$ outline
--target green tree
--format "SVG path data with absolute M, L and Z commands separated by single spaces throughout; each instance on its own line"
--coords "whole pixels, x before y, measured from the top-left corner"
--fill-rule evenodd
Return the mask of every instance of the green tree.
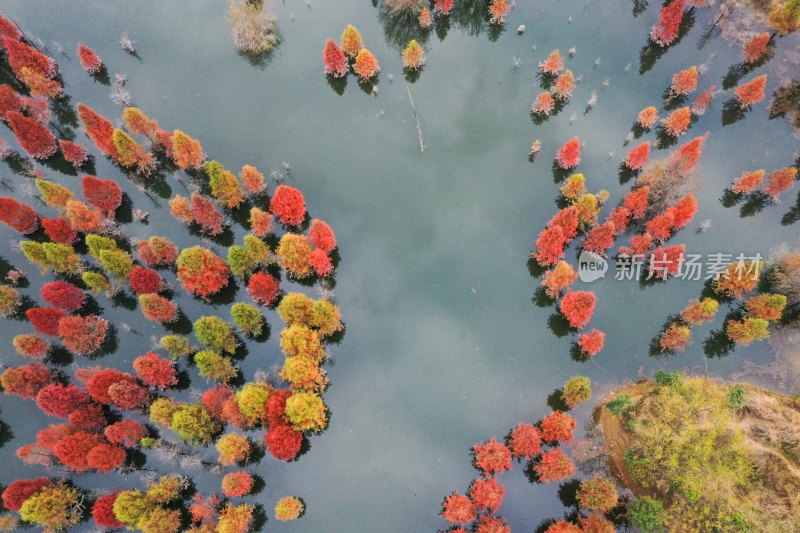
M 302 293 L 290 293 L 283 297 L 278 307 L 278 313 L 281 319 L 290 324 L 296 324 L 307 325 L 314 319 L 313 311 L 314 301 Z
M 176 358 L 189 355 L 196 350 L 196 347 L 192 346 L 188 338 L 180 335 L 167 335 L 160 338 L 160 343 L 169 354 L 171 357 Z
M 178 435 L 181 440 L 193 445 L 204 445 L 210 443 L 215 435 L 220 429 L 216 421 L 203 405 L 199 404 L 188 404 L 182 406 L 173 414 L 170 428 Z
M 229 324 L 216 316 L 203 316 L 194 323 L 194 329 L 195 335 L 201 343 L 217 351 L 224 351 L 228 353 L 234 353 L 238 344 L 235 336 Z
M 255 337 L 261 335 L 265 319 L 258 309 L 249 304 L 238 302 L 231 307 L 231 313 L 232 321 L 243 334 Z
M 238 373 L 237 367 L 232 363 L 230 359 L 215 352 L 210 350 L 200 350 L 194 356 L 194 361 L 201 376 L 225 383 L 234 378 Z
M 638 528 L 647 533 L 652 532 L 660 532 L 665 531 L 665 526 L 668 516 L 661 502 L 649 496 L 644 496 L 641 498 L 636 498 L 631 502 L 629 510 L 633 525 Z
M 590 399 L 591 397 L 591 386 L 589 378 L 582 376 L 576 376 L 569 379 L 565 384 L 563 390 L 563 397 L 565 401 L 570 408 L 574 408 L 581 403 Z

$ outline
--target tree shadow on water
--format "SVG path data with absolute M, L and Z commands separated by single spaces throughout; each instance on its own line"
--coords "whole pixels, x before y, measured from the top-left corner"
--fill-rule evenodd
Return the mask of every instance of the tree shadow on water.
M 531 299 L 531 300 L 537 307 L 544 308 L 552 306 L 555 303 L 556 299 L 547 294 L 546 288 L 543 286 L 539 286 L 535 291 Z
M 723 127 L 726 126 L 731 125 L 745 118 L 746 112 L 749 109 L 743 109 L 736 98 L 732 98 L 724 103 L 721 118 L 721 123 Z
M 554 411 L 559 411 L 566 412 L 570 410 L 570 409 L 563 397 L 563 393 L 562 389 L 555 389 L 547 398 L 547 405 Z
M 797 199 L 794 206 L 793 206 L 785 213 L 781 219 L 781 224 L 785 226 L 791 225 L 795 223 L 800 220 L 800 193 L 798 193 Z
M 760 192 L 754 192 L 747 196 L 745 201 L 740 210 L 740 217 L 743 218 L 753 216 L 763 211 L 765 207 L 772 204 L 771 198 L 767 195 Z
M 326 81 L 330 87 L 337 95 L 342 96 L 346 89 L 347 85 L 347 81 L 348 76 L 337 77 L 330 75 L 325 75 Z
M 527 264 L 530 275 L 534 278 L 538 278 L 542 276 L 548 269 L 547 265 L 542 265 L 532 256 L 530 256 L 527 261 Z
M 719 200 L 722 206 L 726 208 L 730 208 L 734 206 L 740 202 L 745 198 L 745 195 L 741 193 L 736 193 L 730 188 L 726 188 L 723 193 Z
M 574 328 L 569 325 L 569 321 L 559 312 L 555 312 L 548 317 L 548 327 L 556 337 L 561 338 L 570 334 L 578 331 L 577 328 Z

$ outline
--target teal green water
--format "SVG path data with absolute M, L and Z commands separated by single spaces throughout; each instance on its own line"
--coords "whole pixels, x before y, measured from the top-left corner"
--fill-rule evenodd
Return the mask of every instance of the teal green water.
M 519 421 L 535 422 L 548 413 L 547 396 L 576 373 L 591 377 L 596 399 L 623 383 L 658 369 L 705 373 L 702 338 L 722 320 L 694 332 L 694 346 L 668 359 L 648 357 L 648 344 L 666 318 L 699 294 L 703 283 L 677 280 L 649 287 L 608 277 L 581 288 L 595 291 L 600 301 L 590 325 L 607 332 L 606 348 L 587 364 L 569 359 L 574 335 L 558 338 L 547 326 L 553 307 L 539 308 L 530 299 L 540 283 L 528 272 L 527 259 L 538 232 L 557 209 L 551 163 L 557 147 L 576 135 L 586 142 L 580 167 L 591 190 L 608 189 L 612 207 L 629 188 L 616 180 L 625 138 L 640 108 L 659 105 L 673 72 L 708 61 L 698 89 L 717 85 L 740 52 L 717 38 L 700 50 L 696 45 L 711 14 L 700 11 L 692 30 L 640 77 L 638 56 L 659 13 L 655 3 L 635 19 L 629 2 L 518 2 L 496 41 L 455 21 L 443 41 L 432 31 L 425 44 L 428 61 L 418 81 L 410 85 L 427 148 L 421 154 L 393 31 L 370 2 L 275 2 L 282 42 L 267 64 L 258 68 L 236 54 L 225 23 L 225 2 L 51 2 L 7 0 L 0 9 L 53 49 L 52 40 L 62 43 L 70 59 L 57 56 L 73 104 L 83 100 L 107 117 L 120 117 L 107 89 L 81 71 L 74 51 L 79 41 L 93 47 L 113 72 L 127 73 L 134 104 L 167 129 L 179 128 L 200 140 L 208 156 L 237 171 L 246 162 L 266 172 L 289 161 L 293 176 L 286 182 L 303 190 L 311 215 L 329 222 L 336 232 L 341 256 L 335 293 L 348 327 L 342 343 L 329 349 L 335 363 L 328 370 L 332 385 L 324 396 L 333 413 L 328 431 L 311 439 L 311 451 L 289 466 L 267 458 L 249 469 L 265 478 L 265 490 L 244 500 L 263 504 L 270 515 L 265 531 L 433 531 L 447 526 L 438 515 L 442 498 L 453 490 L 464 491 L 477 472 L 470 467 L 469 448 L 476 442 L 502 436 Z M 766 103 L 757 104 L 745 121 L 721 128 L 720 114 L 725 93 L 691 129 L 686 139 L 711 131 L 700 165 L 699 211 L 693 223 L 672 240 L 693 252 L 768 253 L 781 242 L 797 242 L 797 227 L 780 225 L 781 217 L 794 203 L 796 190 L 786 194 L 784 203 L 745 219 L 718 203 L 723 189 L 744 170 L 773 169 L 792 164 L 797 143 L 786 120 L 767 120 Z M 326 38 L 337 39 L 348 22 L 355 25 L 382 66 L 377 95 L 365 94 L 350 75 L 344 95 L 335 94 L 322 75 L 321 51 Z M 568 107 L 540 126 L 533 125 L 528 112 L 538 89 L 535 65 L 556 47 L 564 54 L 574 45 L 578 53 L 566 65 L 582 78 Z M 509 489 L 500 511 L 516 531 L 532 531 L 542 520 L 564 514 L 554 486 L 534 486 L 525 481 L 520 466 L 501 478 Z M 6 463 L 0 483 L 43 472 L 14 459 L 13 449 L 29 441 L 50 420 L 16 397 L 4 396 L 0 416 L 16 436 L 0 450 Z M 101 297 L 106 316 L 116 323 L 125 322 L 144 335 L 120 334 L 119 350 L 100 362 L 129 370 L 132 359 L 149 349 L 149 336 L 164 334 L 133 311 L 114 309 Z M 128 224 L 126 233 L 136 238 L 160 233 L 184 247 L 196 242 L 169 215 L 164 199 L 159 208 L 125 182 L 136 207 L 150 211 L 150 225 Z M 265 345 L 251 345 L 242 367 L 246 379 L 283 361 L 276 341 L 281 321 L 271 312 L 272 337 Z M 758 343 L 708 363 L 710 376 L 722 378 L 742 370 L 744 361 L 767 362 L 773 358 L 767 343 Z M 286 525 L 270 518 L 275 500 L 288 494 L 303 497 L 309 509 L 301 520 Z M 76 476 L 77 483 L 88 488 L 140 487 L 138 475 Z M 797 46 L 797 36 L 779 40 L 777 58 L 754 73 L 768 72 L 770 94 L 782 69 L 798 69 L 780 60 L 780 52 Z M 191 472 L 202 493 L 218 489 L 219 476 Z M 135 41 L 140 61 L 122 52 L 117 42 L 123 30 Z M 2 256 L 30 273 L 35 288 L 39 277 L 18 253 L 8 250 Z M 542 139 L 543 150 L 533 165 L 526 158 L 532 140 Z M 193 318 L 206 312 L 186 297 L 180 305 Z M 27 330 L 25 323 L 3 322 L 5 337 Z M 114 167 L 102 160 L 97 176 L 122 178 Z M 7 345 L 2 354 L 6 365 L 22 363 Z M 583 114 L 592 89 L 599 91 L 596 108 Z M 151 456 L 146 466 L 168 471 L 174 468 Z M 695 233 L 699 221 L 709 218 L 713 225 L 706 233 Z M 588 419 L 591 405 L 573 411 L 580 422 Z M 23 181 L 0 163 L 0 174 L 17 183 Z M 4 227 L 2 242 L 18 238 Z M 192 368 L 193 388 L 204 386 Z M 77 191 L 77 177 L 62 179 Z M 521 23 L 528 27 L 522 36 L 514 31 Z M 184 193 L 171 179 L 173 193 Z

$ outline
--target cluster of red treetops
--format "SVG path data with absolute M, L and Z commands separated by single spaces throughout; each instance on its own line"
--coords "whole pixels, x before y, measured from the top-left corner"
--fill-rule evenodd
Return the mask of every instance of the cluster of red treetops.
M 0 220 L 30 240 L 19 243 L 24 256 L 45 273 L 57 274 L 59 279 L 44 283 L 37 292 L 43 304 L 25 307 L 24 316 L 35 331 L 12 339 L 18 354 L 33 361 L 6 369 L 0 376 L 4 393 L 33 401 L 44 413 L 61 420 L 38 433 L 35 442 L 20 447 L 16 455 L 27 464 L 57 465 L 73 474 L 129 469 L 133 450 L 176 446 L 158 435 L 167 430 L 187 445 L 215 444 L 221 467 L 244 465 L 254 453 L 254 443 L 237 431 L 263 427 L 265 446 L 275 460 L 290 461 L 298 457 L 307 434 L 325 429 L 328 411 L 320 395 L 328 383 L 323 368 L 326 338 L 342 330 L 338 308 L 328 299 L 313 300 L 300 293 L 283 294 L 275 265 L 290 279 L 322 280 L 333 275 L 336 238 L 328 223 L 309 219 L 301 191 L 281 184 L 269 196 L 263 173 L 246 164 L 237 178 L 216 161 L 207 161 L 199 142 L 179 130 L 165 131 L 136 107 L 123 110 L 124 130 L 83 103 L 77 104 L 78 118 L 97 149 L 127 174 L 146 179 L 165 164 L 183 170 L 211 190 L 211 197 L 193 193 L 190 199 L 173 198 L 169 204 L 172 215 L 214 236 L 229 224 L 227 214 L 250 205 L 249 230 L 242 246 L 230 246 L 226 260 L 201 245 L 180 250 L 165 237 L 154 236 L 136 243 L 137 259 L 122 246 L 123 230 L 115 216 L 125 196 L 117 180 L 85 175 L 81 180 L 83 200 L 70 189 L 41 175 L 34 180 L 47 214 L 9 197 L 0 197 Z M 149 320 L 168 324 L 183 313 L 172 300 L 173 291 L 164 275 L 172 271 L 187 292 L 206 299 L 240 279 L 253 303 L 236 302 L 229 311 L 233 324 L 218 316 L 203 316 L 193 323 L 199 347 L 182 335 L 165 335 L 159 344 L 170 357 L 149 350 L 133 360 L 133 373 L 99 366 L 78 369 L 71 380 L 52 370 L 48 356 L 58 343 L 77 356 L 101 356 L 112 328 L 107 320 L 88 311 L 91 300 L 101 293 L 112 299 L 127 291 L 138 299 L 141 312 Z M 0 16 L 0 56 L 25 88 L 21 92 L 8 85 L 0 85 L 0 119 L 12 130 L 23 150 L 32 158 L 47 159 L 59 153 L 77 169 L 86 169 L 90 151 L 79 144 L 55 137 L 48 127 L 51 104 L 64 95 L 56 63 L 29 43 L 14 25 Z M 117 491 L 94 498 L 91 511 L 98 526 L 137 529 L 152 533 L 176 531 L 181 527 L 180 512 L 168 506 L 187 485 L 179 476 L 165 476 L 144 491 Z M 4 507 L 19 514 L 0 515 L 0 530 L 14 530 L 20 520 L 56 531 L 80 521 L 87 493 L 69 483 L 39 478 L 18 480 L 3 491 Z M 239 373 L 231 358 L 242 336 L 258 338 L 266 321 L 258 307 L 274 307 L 287 325 L 279 337 L 285 360 L 280 375 L 290 386 L 279 390 L 263 381 L 247 382 L 237 389 L 228 383 Z M 231 504 L 216 496 L 197 496 L 189 510 L 195 532 L 246 531 L 252 520 L 252 506 Z M 179 383 L 179 359 L 191 356 L 201 375 L 214 382 L 198 402 L 173 401 L 169 394 Z M 228 473 L 221 482 L 222 495 L 228 500 L 248 495 L 255 485 L 251 473 L 241 470 Z M 0 315 L 17 316 L 23 299 L 15 286 L 1 285 Z M 295 519 L 303 513 L 303 501 L 289 496 L 277 502 L 274 515 L 281 520 Z M 105 67 L 94 50 L 79 44 L 78 57 L 84 70 L 95 75 Z M 273 220 L 283 225 L 284 235 L 276 237 Z
M 565 480 L 575 474 L 575 464 L 562 449 L 561 445 L 572 445 L 576 420 L 564 412 L 556 410 L 536 424 L 520 423 L 509 432 L 503 443 L 492 437 L 488 442 L 475 444 L 472 449 L 473 464 L 480 473 L 479 477 L 471 482 L 466 493 L 453 492 L 443 500 L 441 516 L 453 526 L 447 532 L 510 533 L 511 529 L 504 518 L 496 513 L 502 504 L 506 489 L 500 482 L 500 477 L 513 469 L 514 463 L 526 462 L 524 469 L 529 472 L 536 481 L 543 483 Z M 614 483 L 598 476 L 581 482 L 578 494 L 579 507 L 583 512 L 579 513 L 576 524 L 562 520 L 554 521 L 546 531 L 552 533 L 567 531 L 611 533 L 615 530 L 613 523 L 604 515 L 617 505 L 619 498 Z M 569 407 L 574 407 L 591 397 L 589 379 L 579 376 L 569 380 L 565 386 L 563 393 Z

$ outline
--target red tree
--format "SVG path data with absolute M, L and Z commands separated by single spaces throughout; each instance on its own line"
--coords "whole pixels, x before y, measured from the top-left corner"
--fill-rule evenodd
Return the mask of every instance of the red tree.
M 83 431 L 79 431 L 65 437 L 53 446 L 53 453 L 64 465 L 77 472 L 82 472 L 90 468 L 87 457 L 90 451 L 96 446 L 103 443 L 103 438 L 96 434 Z
M 446 15 L 450 12 L 454 4 L 454 0 L 435 0 L 434 6 L 436 11 L 440 12 L 441 14 Z
M 708 90 L 700 94 L 695 101 L 692 106 L 691 112 L 697 115 L 703 115 L 706 111 L 708 107 L 711 103 L 713 99 L 716 86 L 711 86 Z
M 675 221 L 674 215 L 674 211 L 672 208 L 668 208 L 664 213 L 655 217 L 646 223 L 647 232 L 656 240 L 663 241 L 669 238 Z
M 102 495 L 96 500 L 94 505 L 92 508 L 92 515 L 95 522 L 98 526 L 112 528 L 120 528 L 125 526 L 125 524 L 117 519 L 113 511 L 113 505 L 116 500 L 118 493 L 114 491 L 114 493 Z
M 182 250 L 177 260 L 177 276 L 187 291 L 204 297 L 217 292 L 229 282 L 230 270 L 225 261 L 209 250 L 196 246 Z
M 555 105 L 555 101 L 550 92 L 545 91 L 536 96 L 531 108 L 533 113 L 545 116 L 549 115 Z
M 545 60 L 539 63 L 538 67 L 541 72 L 555 77 L 564 67 L 564 59 L 560 55 L 559 50 L 553 50 Z
M 161 288 L 163 281 L 160 275 L 153 270 L 137 266 L 135 266 L 129 274 L 130 284 L 132 291 L 137 294 L 150 294 L 159 292 Z
M 324 277 L 331 275 L 333 272 L 333 266 L 331 258 L 321 249 L 313 249 L 309 257 L 309 263 L 314 269 L 317 275 Z
M 261 237 L 265 237 L 272 232 L 272 216 L 271 214 L 256 207 L 251 208 L 249 220 L 251 231 L 254 235 Z
M 146 403 L 148 394 L 146 389 L 134 382 L 122 381 L 110 385 L 108 389 L 108 396 L 111 398 L 112 404 L 123 410 L 139 409 Z
M 529 459 L 537 455 L 541 452 L 541 445 L 542 437 L 539 428 L 533 425 L 529 424 L 520 423 L 511 433 L 508 446 L 512 454 L 515 458 L 522 458 Z
M 63 139 L 59 139 L 59 147 L 65 160 L 71 163 L 76 168 L 80 168 L 88 159 L 89 154 L 85 147 L 81 145 Z
M 770 34 L 766 32 L 751 39 L 742 51 L 746 62 L 753 63 L 762 58 L 766 52 L 770 39 Z
M 765 173 L 763 169 L 752 172 L 743 172 L 741 177 L 735 180 L 733 185 L 731 188 L 732 192 L 739 194 L 747 194 L 753 191 L 763 182 L 763 178 Z
M 224 217 L 216 207 L 212 201 L 201 195 L 193 193 L 190 200 L 190 212 L 193 220 L 201 226 L 205 232 L 215 235 L 221 234 L 227 224 Z
M 111 368 L 107 368 L 93 373 L 87 382 L 86 386 L 90 396 L 96 401 L 108 405 L 114 403 L 108 391 L 109 387 L 117 383 L 124 382 L 135 384 L 136 382 L 134 376 Z
M 162 237 L 152 236 L 146 241 L 139 241 L 137 244 L 137 251 L 142 260 L 150 266 L 164 266 L 174 263 L 178 255 L 177 249 L 172 242 Z
M 568 242 L 574 238 L 577 234 L 579 221 L 579 212 L 577 206 L 570 206 L 560 210 L 548 223 L 549 226 L 557 226 L 561 227 L 565 239 Z
M 558 520 L 548 527 L 543 533 L 581 533 L 582 529 L 578 526 L 570 522 L 563 520 Z
M 328 224 L 323 221 L 317 219 L 313 219 L 308 233 L 311 242 L 313 246 L 321 250 L 327 254 L 333 250 L 336 246 L 336 241 L 334 233 Z
M 257 272 L 252 276 L 248 282 L 247 289 L 248 293 L 255 303 L 262 305 L 269 305 L 276 297 L 280 288 L 280 282 L 276 278 L 269 274 L 262 272 Z
M 34 494 L 44 487 L 52 485 L 52 481 L 48 478 L 44 477 L 40 477 L 32 480 L 26 479 L 21 479 L 14 481 L 7 486 L 2 494 L 3 507 L 10 511 L 19 511 L 23 503 Z
M 552 298 L 558 298 L 563 290 L 569 288 L 572 283 L 578 276 L 569 263 L 560 260 L 553 269 L 547 271 L 541 283 L 546 289 L 546 293 Z
M 119 159 L 119 153 L 113 141 L 114 128 L 112 123 L 107 119 L 98 114 L 93 110 L 84 104 L 78 102 L 77 106 L 78 116 L 85 129 L 87 134 L 95 143 L 98 148 L 105 154 L 115 159 Z
M 630 211 L 633 218 L 635 219 L 639 219 L 643 218 L 649 205 L 648 198 L 650 189 L 647 185 L 628 192 L 624 199 L 624 206 Z
M 511 529 L 503 517 L 491 515 L 479 515 L 474 530 L 475 533 L 511 533 Z
M 73 230 L 68 221 L 61 218 L 41 218 L 41 224 L 47 236 L 54 242 L 61 244 L 71 244 L 77 239 L 77 232 Z
M 593 228 L 588 232 L 586 237 L 580 242 L 583 249 L 591 251 L 601 255 L 606 253 L 608 249 L 613 247 L 617 231 L 613 221 L 607 220 L 606 222 Z
M 94 402 L 90 402 L 72 411 L 68 417 L 70 424 L 76 428 L 94 432 L 101 430 L 107 424 L 102 406 Z
M 77 54 L 80 60 L 81 65 L 83 69 L 92 74 L 96 74 L 100 72 L 103 66 L 103 62 L 91 48 L 79 43 L 78 46 Z
M 569 457 L 565 455 L 563 451 L 559 449 L 555 449 L 544 453 L 543 452 L 541 461 L 532 468 L 542 482 L 549 482 L 564 479 L 574 474 L 575 470 L 575 466 Z
M 650 35 L 651 40 L 660 46 L 665 47 L 672 43 L 677 36 L 683 17 L 683 12 L 685 5 L 685 0 L 673 0 L 671 3 L 661 9 L 660 18 L 656 25 L 652 29 Z
M 631 216 L 630 210 L 624 206 L 618 206 L 609 213 L 609 218 L 614 224 L 617 233 L 622 233 L 627 229 Z
M 701 153 L 701 149 L 705 140 L 708 136 L 708 132 L 706 135 L 696 138 L 680 147 L 669 156 L 668 163 L 668 167 L 672 170 L 682 175 L 686 174 L 697 166 Z
M 580 516 L 579 520 L 581 527 L 581 531 L 584 533 L 615 533 L 616 529 L 613 523 L 607 519 L 602 514 L 595 512 L 590 512 L 587 517 Z
M 5 197 L 0 197 L 0 220 L 23 235 L 33 233 L 39 226 L 39 217 L 32 208 L 24 204 L 22 204 L 11 198 Z
M 569 141 L 562 147 L 558 149 L 556 159 L 558 166 L 563 169 L 570 169 L 575 167 L 581 162 L 580 153 L 581 145 L 578 137 L 575 137 Z
M 104 429 L 104 435 L 110 442 L 120 444 L 127 447 L 133 447 L 138 445 L 140 440 L 147 435 L 147 431 L 145 427 L 137 421 L 130 419 L 124 419 L 123 421 L 117 422 L 108 426 Z
M 493 437 L 488 443 L 479 443 L 473 446 L 474 464 L 487 476 L 509 470 L 513 468 L 511 461 L 511 452 L 508 447 L 496 441 Z
M 18 40 L 23 36 L 17 27 L 17 26 L 8 20 L 0 16 L 0 38 L 7 36 L 12 39 Z M 0 50 L 5 49 L 1 38 L 0 39 Z
M 25 116 L 16 111 L 9 111 L 6 116 L 6 120 L 16 136 L 22 148 L 32 157 L 39 159 L 46 159 L 53 155 L 57 150 L 56 139 L 45 126 L 36 120 Z
M 6 116 L 9 111 L 20 111 L 23 107 L 23 101 L 19 94 L 10 86 L 4 84 L 0 86 L 0 119 L 5 120 Z
M 179 315 L 179 311 L 173 302 L 157 294 L 150 293 L 140 295 L 139 300 L 142 313 L 145 318 L 152 321 L 166 323 L 171 323 L 178 319 Z
M 596 302 L 596 297 L 592 291 L 570 291 L 562 299 L 560 306 L 560 310 L 568 320 L 571 327 L 581 328 L 591 319 Z
M 112 180 L 104 180 L 91 176 L 85 175 L 82 179 L 83 194 L 87 198 L 88 202 L 102 212 L 110 214 L 119 207 L 122 201 L 122 191 L 116 181 Z
M 604 348 L 604 343 L 605 335 L 603 332 L 593 328 L 590 332 L 584 334 L 580 334 L 578 345 L 584 353 L 590 357 L 595 355 Z
M 228 474 L 223 477 L 221 486 L 223 494 L 229 498 L 241 497 L 249 494 L 253 487 L 253 478 L 248 472 L 241 471 Z
M 657 122 L 659 118 L 657 108 L 650 106 L 640 111 L 637 117 L 637 121 L 643 129 L 649 130 Z
M 71 351 L 80 355 L 88 355 L 99 350 L 106 337 L 109 325 L 105 319 L 94 315 L 90 315 L 85 317 L 77 316 L 68 316 L 63 318 L 59 321 L 58 332 L 59 336 L 66 347 Z
M 48 352 L 52 346 L 50 342 L 37 335 L 25 334 L 15 336 L 12 343 L 19 354 L 28 357 L 44 357 Z
M 158 354 L 148 351 L 146 355 L 136 358 L 133 363 L 133 367 L 137 373 L 138 377 L 147 385 L 164 389 L 176 385 L 178 382 L 176 369 L 173 363 L 167 359 L 161 358 Z
M 89 397 L 86 391 L 71 384 L 65 386 L 58 383 L 53 383 L 42 388 L 37 395 L 36 400 L 38 407 L 48 415 L 56 416 L 62 418 L 67 418 L 69 414 L 89 401 Z
M 124 448 L 117 445 L 105 443 L 101 443 L 91 449 L 88 453 L 86 458 L 88 467 L 96 469 L 98 472 L 105 473 L 117 468 L 123 463 L 126 457 L 126 452 Z
M 739 86 L 735 90 L 736 97 L 739 101 L 740 107 L 744 109 L 748 108 L 754 104 L 763 100 L 765 96 L 764 90 L 766 85 L 767 75 L 765 74 Z
M 697 67 L 693 66 L 688 69 L 680 71 L 673 76 L 670 90 L 674 95 L 681 96 L 685 96 L 696 89 L 699 75 Z
M 342 77 L 346 75 L 348 71 L 348 62 L 344 53 L 334 40 L 328 39 L 325 44 L 325 47 L 323 51 L 323 61 L 325 65 L 325 73 L 333 76 L 334 77 Z
M 224 420 L 224 407 L 226 402 L 234 398 L 234 392 L 230 387 L 223 385 L 207 389 L 203 394 L 201 400 L 203 404 L 212 416 L 220 420 Z
M 557 263 L 565 254 L 564 246 L 567 241 L 564 236 L 561 226 L 555 225 L 546 228 L 540 233 L 536 243 L 536 250 L 531 254 L 540 265 L 548 265 Z
M 686 226 L 692 219 L 697 210 L 697 203 L 696 198 L 692 195 L 688 195 L 678 200 L 672 211 L 674 217 L 673 228 L 678 229 Z
M 555 411 L 542 420 L 541 424 L 542 438 L 545 442 L 552 442 L 569 443 L 574 437 L 573 433 L 576 426 L 576 421 L 570 416 L 560 411 Z
M 284 389 L 279 389 L 272 392 L 268 398 L 265 407 L 266 417 L 269 424 L 272 427 L 288 424 L 285 414 L 286 400 L 292 396 L 292 391 Z
M 662 120 L 666 132 L 673 137 L 677 137 L 686 133 L 691 123 L 691 111 L 688 106 L 674 110 L 669 116 Z
M 297 189 L 284 185 L 279 185 L 276 189 L 274 195 L 270 201 L 270 210 L 278 219 L 283 224 L 289 226 L 293 226 L 301 223 L 305 216 L 306 211 L 304 199 L 302 193 Z
M 498 483 L 495 477 L 480 479 L 473 481 L 468 490 L 469 496 L 479 511 L 492 511 L 497 509 L 502 504 L 503 496 L 505 492 L 504 486 Z
M 787 167 L 782 169 L 774 171 L 767 176 L 766 180 L 766 184 L 763 190 L 765 194 L 775 199 L 783 192 L 791 188 L 794 184 L 798 171 L 798 167 Z
M 44 284 L 40 289 L 41 297 L 48 303 L 61 310 L 71 313 L 78 310 L 85 304 L 86 296 L 84 291 L 72 284 L 60 281 L 55 281 Z
M 272 456 L 280 460 L 288 461 L 295 458 L 301 449 L 303 437 L 301 433 L 293 429 L 287 425 L 279 425 L 275 426 L 271 426 L 266 433 L 265 440 L 267 446 Z
M 8 61 L 14 73 L 20 76 L 22 69 L 26 67 L 33 71 L 47 78 L 53 78 L 56 73 L 56 64 L 53 59 L 45 55 L 31 47 L 7 35 L 3 36 L 3 43 Z
M 476 510 L 472 501 L 466 496 L 454 492 L 445 498 L 442 505 L 443 509 L 441 515 L 445 519 L 452 523 L 459 524 L 468 524 L 475 520 L 476 516 Z
M 630 150 L 623 162 L 626 167 L 632 170 L 639 170 L 649 161 L 650 141 L 645 141 Z
M 665 279 L 668 274 L 673 275 L 678 273 L 685 259 L 685 245 L 678 245 L 664 248 L 660 247 L 656 248 L 651 257 L 650 268 L 660 279 Z
M 61 319 L 68 315 L 62 311 L 49 306 L 45 308 L 31 308 L 26 311 L 26 315 L 37 332 L 47 335 L 57 337 L 58 335 L 58 325 Z

